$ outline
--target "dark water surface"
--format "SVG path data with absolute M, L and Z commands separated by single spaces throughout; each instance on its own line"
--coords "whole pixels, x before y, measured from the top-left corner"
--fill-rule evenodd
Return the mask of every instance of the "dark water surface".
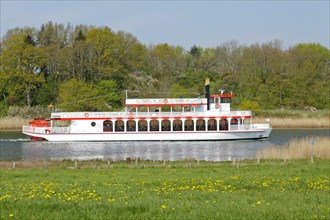
M 329 129 L 275 129 L 269 138 L 265 140 L 235 141 L 196 141 L 192 142 L 182 141 L 172 142 L 168 141 L 150 142 L 56 142 L 44 142 L 30 141 L 27 136 L 19 132 L 0 132 L 0 161 L 39 160 L 55 160 L 70 159 L 75 160 L 104 159 L 109 159 L 113 161 L 124 160 L 129 157 L 132 159 L 138 158 L 144 160 L 169 160 L 173 161 L 177 160 L 190 159 L 213 161 L 220 161 L 236 159 L 254 158 L 257 150 L 274 144 L 283 145 L 293 138 L 301 138 L 311 136 L 330 136 Z

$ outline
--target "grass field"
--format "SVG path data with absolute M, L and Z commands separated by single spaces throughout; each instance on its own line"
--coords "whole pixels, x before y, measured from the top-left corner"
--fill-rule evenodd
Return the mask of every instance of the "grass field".
M 315 159 L 313 164 L 308 160 L 293 160 L 284 162 L 283 160 L 261 160 L 259 165 L 256 161 L 240 161 L 234 165 L 230 162 L 177 161 L 164 163 L 159 161 L 119 162 L 109 164 L 107 161 L 81 161 L 77 163 L 70 161 L 22 162 L 16 164 L 15 169 L 7 163 L 1 162 L 0 179 L 0 189 L 1 219 L 330 219 L 330 159 Z M 23 162 L 30 165 L 23 167 Z

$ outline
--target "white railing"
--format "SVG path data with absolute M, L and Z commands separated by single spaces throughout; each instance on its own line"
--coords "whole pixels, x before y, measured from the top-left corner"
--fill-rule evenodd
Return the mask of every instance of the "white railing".
M 264 129 L 271 128 L 270 124 L 253 124 L 252 127 L 254 129 Z
M 23 125 L 22 130 L 23 132 L 36 133 L 40 134 L 57 133 L 70 133 L 70 128 L 68 127 L 39 127 L 29 126 Z
M 249 125 L 230 125 L 230 130 L 250 130 L 251 129 L 251 125 L 247 124 Z
M 187 104 L 185 105 L 201 104 L 205 104 L 207 103 L 207 99 L 205 98 L 196 98 L 186 99 L 188 98 L 182 99 L 177 99 L 171 98 L 167 99 L 165 98 L 163 99 L 126 99 L 126 104 L 129 105 L 158 105 L 167 104 L 182 105 Z
M 125 112 L 56 112 L 58 113 L 53 113 L 51 114 L 51 118 L 54 119 L 59 118 L 57 119 L 63 118 L 61 119 L 70 118 L 108 118 L 125 117 L 129 114 Z
M 199 117 L 222 117 L 220 116 L 232 117 L 236 116 L 237 117 L 247 117 L 251 116 L 251 111 L 234 111 L 230 112 L 148 112 L 131 112 L 131 116 L 136 117 L 172 117 L 181 116 L 186 117 L 184 116 Z
M 52 113 L 51 118 L 54 119 L 58 118 L 59 119 L 91 118 L 115 118 L 138 117 L 183 117 L 187 116 L 194 117 L 210 117 L 208 116 L 219 117 L 223 116 L 226 117 L 247 117 L 251 116 L 251 111 L 242 111 L 220 112 L 193 112 L 189 111 L 185 112 L 139 112 L 133 111 L 135 112 L 66 112 Z

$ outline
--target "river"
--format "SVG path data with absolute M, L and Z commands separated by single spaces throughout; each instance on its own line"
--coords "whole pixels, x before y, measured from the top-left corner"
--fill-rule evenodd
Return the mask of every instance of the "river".
M 114 161 L 125 160 L 129 158 L 133 160 L 137 158 L 144 160 L 168 160 L 173 161 L 177 160 L 190 159 L 213 161 L 222 161 L 236 159 L 250 159 L 255 157 L 257 150 L 272 145 L 283 145 L 293 138 L 301 138 L 311 136 L 330 136 L 329 129 L 274 129 L 271 135 L 268 139 L 264 140 L 228 141 L 198 141 L 190 142 L 184 141 L 172 142 L 168 141 L 150 142 L 56 142 L 44 142 L 30 141 L 27 136 L 19 132 L 0 132 L 0 161 L 15 161 L 38 160 L 61 160 L 65 159 L 76 160 L 82 160 L 101 159 Z

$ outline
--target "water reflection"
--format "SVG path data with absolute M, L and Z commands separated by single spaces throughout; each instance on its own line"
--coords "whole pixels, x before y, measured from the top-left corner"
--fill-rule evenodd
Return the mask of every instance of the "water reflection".
M 99 159 L 105 159 L 114 161 L 125 160 L 128 158 L 134 160 L 138 158 L 141 160 L 162 160 L 173 161 L 177 160 L 190 159 L 212 161 L 219 161 L 235 159 L 252 158 L 254 157 L 256 150 L 270 143 L 269 141 L 227 141 L 223 142 L 219 141 L 187 142 L 165 142 L 72 142 L 68 143 L 62 142 L 23 142 L 19 152 L 16 152 L 21 155 L 21 160 L 34 160 L 47 159 L 56 160 L 69 159 L 76 160 Z
M 211 141 L 189 142 L 185 141 L 175 142 L 166 141 L 156 142 L 68 142 L 35 142 L 28 139 L 19 132 L 15 138 L 11 134 L 6 136 L 1 132 L 0 161 L 21 160 L 61 160 L 66 159 L 77 160 L 100 159 L 115 161 L 130 159 L 134 160 L 138 158 L 141 160 L 160 160 L 173 161 L 177 160 L 190 159 L 210 161 L 220 161 L 245 159 L 254 158 L 257 150 L 273 144 L 286 144 L 290 138 L 299 138 L 314 135 L 318 135 L 329 136 L 329 129 L 324 129 L 314 130 L 284 129 L 282 130 L 274 130 L 270 138 L 266 140 L 248 141 Z

